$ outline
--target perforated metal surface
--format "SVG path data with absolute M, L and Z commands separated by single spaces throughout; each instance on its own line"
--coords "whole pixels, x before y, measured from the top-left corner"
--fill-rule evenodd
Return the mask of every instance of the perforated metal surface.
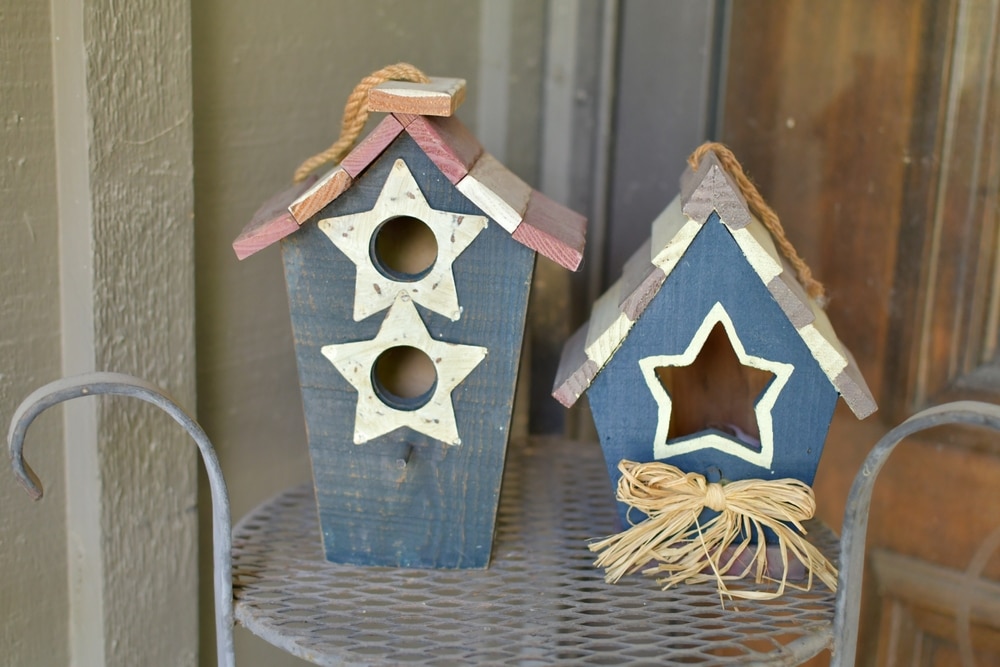
M 637 575 L 611 586 L 605 583 L 586 547 L 587 540 L 614 532 L 615 512 L 601 453 L 596 444 L 534 439 L 528 445 L 510 446 L 493 560 L 489 570 L 410 570 L 339 565 L 324 561 L 312 491 L 308 486 L 289 491 L 254 511 L 236 526 L 232 548 L 236 621 L 261 637 L 295 655 L 322 665 L 591 664 L 795 665 L 831 645 L 834 595 L 820 583 L 812 592 L 793 591 L 773 602 L 727 601 L 723 610 L 714 585 L 685 586 L 665 593 L 650 579 Z M 832 559 L 838 546 L 834 534 L 814 523 L 809 537 Z

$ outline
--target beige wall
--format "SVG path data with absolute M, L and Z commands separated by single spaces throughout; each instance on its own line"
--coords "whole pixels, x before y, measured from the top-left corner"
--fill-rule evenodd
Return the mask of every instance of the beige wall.
M 538 185 L 545 5 L 531 0 L 327 2 L 136 1 L 127 12 L 107 0 L 68 0 L 54 4 L 0 0 L 0 79 L 3 199 L 0 307 L 0 416 L 7 418 L 28 391 L 59 376 L 95 368 L 135 373 L 166 387 L 188 408 L 194 408 L 196 376 L 199 417 L 219 450 L 237 519 L 259 502 L 309 475 L 284 287 L 277 248 L 238 264 L 229 245 L 263 199 L 286 184 L 298 161 L 332 142 L 346 94 L 363 75 L 387 63 L 407 59 L 430 73 L 469 79 L 469 97 L 460 114 L 490 150 L 527 180 Z M 132 403 L 87 401 L 82 408 L 45 414 L 32 429 L 26 453 L 47 485 L 44 501 L 33 505 L 7 474 L 0 474 L 0 645 L 4 663 L 31 665 L 192 664 L 200 646 L 192 631 L 201 626 L 201 664 L 214 664 L 210 594 L 207 488 L 200 494 L 202 605 L 193 600 L 192 447 L 171 422 Z M 239 666 L 300 664 L 240 632 L 237 644 Z M 197 349 L 192 339 L 197 305 Z
M 279 248 L 271 248 L 238 263 L 229 245 L 265 198 L 287 186 L 298 162 L 329 145 L 336 137 L 345 98 L 360 78 L 383 65 L 406 60 L 432 74 L 467 78 L 470 91 L 459 115 L 506 164 L 534 183 L 537 177 L 544 4 L 527 0 L 475 2 L 464 0 L 290 3 L 202 0 L 193 4 L 193 48 L 197 262 L 198 414 L 218 450 L 231 495 L 234 520 L 287 486 L 310 478 L 303 421 Z M 279 653 L 244 631 L 237 631 L 237 659 L 239 666 L 303 664 Z M 209 568 L 207 507 L 202 503 L 202 581 Z M 203 665 L 211 665 L 212 627 L 202 622 Z M 207 609 L 212 591 L 202 585 L 202 609 Z
M 0 240 L 0 415 L 8 419 L 19 401 L 39 384 L 56 378 L 60 373 L 59 287 L 57 210 L 53 187 L 55 169 L 49 4 L 5 0 L 0 3 L 0 187 Z M 0 652 L 6 665 L 67 665 L 67 618 L 65 496 L 63 480 L 62 424 L 58 414 L 43 415 L 32 434 L 38 446 L 29 453 L 38 474 L 47 482 L 45 503 L 32 504 L 7 470 L 0 470 Z
M 0 0 L 0 98 L 2 105 L 2 275 L 0 337 L 0 413 L 5 420 L 28 391 L 60 376 L 98 370 L 134 373 L 166 388 L 186 407 L 195 407 L 193 200 L 189 8 L 187 0 L 137 0 L 124 6 L 110 0 L 62 0 L 50 4 Z M 44 414 L 30 431 L 25 450 L 48 490 L 42 502 L 32 504 L 7 473 L 0 476 L 0 659 L 10 665 L 194 665 L 198 655 L 196 470 L 194 446 L 168 417 L 134 402 L 87 399 Z

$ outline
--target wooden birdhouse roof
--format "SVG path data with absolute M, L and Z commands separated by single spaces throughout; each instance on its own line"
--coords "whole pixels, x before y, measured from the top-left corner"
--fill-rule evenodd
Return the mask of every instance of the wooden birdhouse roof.
M 713 153 L 709 152 L 702 158 L 697 171 L 687 170 L 682 177 L 680 194 L 652 223 L 651 236 L 625 264 L 621 278 L 594 303 L 590 319 L 565 344 L 552 395 L 567 407 L 572 406 L 611 359 L 685 254 L 699 232 L 715 213 L 731 234 L 752 269 L 770 293 L 823 372 L 858 418 L 864 418 L 876 410 L 876 404 L 851 354 L 837 338 L 824 311 L 804 290 L 790 265 L 780 254 L 770 233 L 752 213 L 741 191 Z
M 392 81 L 381 84 L 369 91 L 368 110 L 388 112 L 376 128 L 355 146 L 336 167 L 319 178 L 313 177 L 277 195 L 262 206 L 233 244 L 237 257 L 243 259 L 293 233 L 327 205 L 348 191 L 364 172 L 401 134 L 406 133 L 459 191 L 511 235 L 513 239 L 572 271 L 579 267 L 584 247 L 586 219 L 535 190 L 506 168 L 482 147 L 468 129 L 453 114 L 465 96 L 465 81 L 460 79 L 433 78 L 426 84 Z

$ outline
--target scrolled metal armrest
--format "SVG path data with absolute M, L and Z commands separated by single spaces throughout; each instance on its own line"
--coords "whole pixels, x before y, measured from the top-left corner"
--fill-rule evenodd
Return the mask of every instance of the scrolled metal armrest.
M 36 417 L 50 407 L 72 399 L 86 396 L 111 395 L 134 397 L 159 407 L 181 425 L 196 443 L 207 470 L 212 497 L 213 519 L 214 580 L 216 599 L 217 653 L 219 667 L 234 667 L 233 640 L 233 614 L 231 549 L 232 543 L 230 504 L 226 487 L 214 448 L 201 426 L 178 405 L 166 392 L 145 380 L 124 374 L 100 372 L 86 374 L 54 381 L 32 392 L 18 407 L 13 416 L 8 434 L 8 448 L 14 473 L 19 482 L 34 500 L 40 499 L 44 492 L 42 482 L 24 459 L 23 450 L 27 430 Z
M 961 424 L 985 427 L 1000 431 L 1000 406 L 974 401 L 959 401 L 928 408 L 914 415 L 884 435 L 872 449 L 854 480 L 846 505 L 841 543 L 840 567 L 834 625 L 835 642 L 831 667 L 842 667 L 854 664 L 857 645 L 867 526 L 871 499 L 876 478 L 895 447 L 906 437 L 937 426 Z

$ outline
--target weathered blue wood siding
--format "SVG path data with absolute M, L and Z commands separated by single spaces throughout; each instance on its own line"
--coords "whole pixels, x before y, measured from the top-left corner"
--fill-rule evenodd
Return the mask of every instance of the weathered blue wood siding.
M 727 480 L 796 478 L 812 485 L 838 394 L 802 340 L 747 261 L 727 228 L 712 214 L 614 356 L 595 379 L 587 394 L 614 487 L 620 477 L 616 467 L 620 460 L 652 461 L 658 409 L 640 370 L 639 359 L 653 355 L 674 355 L 684 353 L 711 308 L 718 302 L 726 309 L 748 354 L 794 365 L 794 371 L 773 406 L 774 451 L 772 468 L 766 469 L 716 449 L 705 449 L 662 460 L 685 471 L 714 476 L 716 467 Z
M 462 446 L 449 446 L 405 427 L 359 446 L 352 443 L 357 393 L 320 352 L 323 345 L 369 339 L 376 335 L 387 310 L 355 323 L 352 318 L 356 267 L 315 225 L 315 220 L 369 210 L 377 199 L 394 160 L 403 158 L 433 209 L 484 215 L 451 184 L 405 134 L 400 136 L 349 190 L 282 243 L 293 330 L 324 543 L 329 561 L 409 567 L 461 568 L 488 565 L 534 258 L 534 252 L 516 242 L 493 220 L 453 264 L 462 316 L 455 323 L 418 305 L 419 312 L 432 337 L 449 342 L 488 347 L 488 357 L 451 393 Z

